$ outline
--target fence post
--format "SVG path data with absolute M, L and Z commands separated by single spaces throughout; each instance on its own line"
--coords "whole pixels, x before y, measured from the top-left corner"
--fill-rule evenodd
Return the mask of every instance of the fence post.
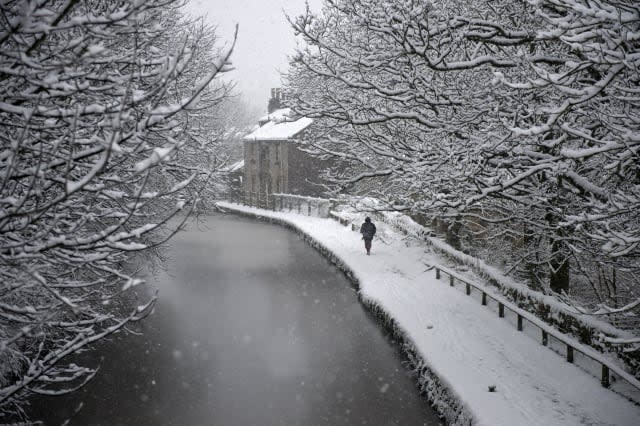
M 573 363 L 574 361 L 574 351 L 572 346 L 568 345 L 567 346 L 566 358 L 569 363 Z
M 609 369 L 606 365 L 602 364 L 602 368 L 601 381 L 602 386 L 607 388 L 610 386 Z
M 450 277 L 450 286 L 453 287 L 454 285 L 455 280 L 453 276 L 451 274 Z
M 523 331 L 523 317 L 519 314 L 518 313 L 517 320 L 517 330 L 519 331 Z
M 483 292 L 482 295 L 482 305 L 485 306 L 487 305 L 487 296 L 485 292 Z
M 436 279 L 438 279 L 439 281 L 440 277 L 440 269 L 436 267 L 435 269 L 436 273 Z
M 547 346 L 548 344 L 548 336 L 546 331 L 544 330 L 542 330 L 542 344 L 543 346 Z
M 499 317 L 502 318 L 504 317 L 504 304 L 503 304 L 499 302 L 499 306 L 498 304 L 499 310 Z
M 470 295 L 471 291 L 471 288 L 469 283 L 466 283 L 466 294 L 469 295 Z

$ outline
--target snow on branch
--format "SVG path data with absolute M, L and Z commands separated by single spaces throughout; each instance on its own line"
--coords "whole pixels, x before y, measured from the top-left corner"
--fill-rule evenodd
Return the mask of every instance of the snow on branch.
M 187 18 L 182 11 L 183 1 L 161 0 L 107 2 L 87 13 L 85 3 L 73 0 L 56 2 L 5 2 L 0 5 L 4 25 L 0 25 L 0 170 L 0 363 L 8 368 L 0 368 L 0 412 L 19 413 L 30 392 L 55 395 L 75 390 L 93 377 L 96 370 L 69 363 L 70 355 L 150 314 L 158 296 L 151 292 L 133 292 L 144 281 L 121 266 L 136 261 L 131 252 L 154 256 L 149 250 L 170 238 L 193 211 L 204 193 L 211 194 L 217 176 L 212 173 L 220 160 L 215 136 L 224 126 L 215 118 L 222 102 L 229 96 L 230 85 L 217 77 L 231 69 L 230 58 L 238 32 L 228 46 L 219 50 L 215 30 L 201 19 Z

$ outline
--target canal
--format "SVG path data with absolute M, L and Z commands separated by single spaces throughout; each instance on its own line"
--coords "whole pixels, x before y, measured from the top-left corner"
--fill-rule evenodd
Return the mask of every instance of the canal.
M 413 378 L 409 376 L 397 347 L 358 301 L 354 288 L 342 273 L 294 233 L 281 227 L 235 216 L 213 215 L 198 227 L 194 224 L 173 239 L 165 262 L 166 270 L 148 277 L 160 290 L 160 299 L 153 314 L 140 325 L 141 335 L 121 334 L 102 344 L 93 352 L 91 364 L 101 366 L 97 376 L 85 387 L 71 396 L 37 398 L 29 410 L 33 418 L 52 425 L 110 425 L 154 426 L 163 425 L 439 425 L 439 419 L 418 392 Z

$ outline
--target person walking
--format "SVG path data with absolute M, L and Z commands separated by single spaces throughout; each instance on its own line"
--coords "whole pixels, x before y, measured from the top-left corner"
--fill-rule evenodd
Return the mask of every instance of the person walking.
M 370 255 L 371 245 L 372 239 L 376 232 L 376 228 L 369 217 L 365 217 L 365 222 L 361 225 L 360 232 L 364 241 L 366 251 L 368 256 Z

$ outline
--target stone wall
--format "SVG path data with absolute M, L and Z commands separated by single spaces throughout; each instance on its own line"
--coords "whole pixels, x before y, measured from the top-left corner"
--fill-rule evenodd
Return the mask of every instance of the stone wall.
M 289 192 L 289 163 L 288 158 L 289 142 L 285 141 L 244 141 L 244 150 L 245 165 L 244 170 L 244 191 L 245 203 L 251 205 L 258 205 L 262 207 L 272 207 L 272 193 Z

